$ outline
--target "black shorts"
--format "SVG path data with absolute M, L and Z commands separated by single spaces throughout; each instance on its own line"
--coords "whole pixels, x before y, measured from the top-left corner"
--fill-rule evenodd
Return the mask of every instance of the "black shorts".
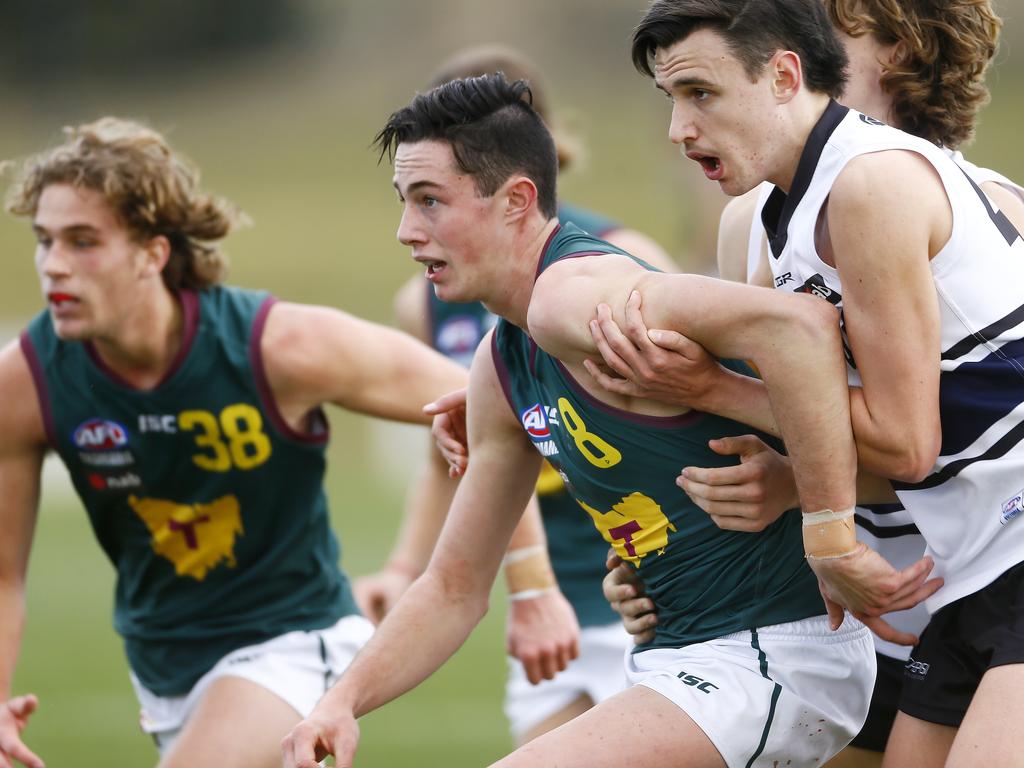
M 956 727 L 960 725 L 983 675 L 990 668 L 1009 664 L 1024 663 L 1024 562 L 1008 570 L 987 586 L 942 608 L 933 615 L 904 670 L 903 688 L 899 710 L 927 722 Z
M 851 746 L 877 752 L 884 752 L 895 718 L 899 701 L 905 661 L 876 652 L 877 664 L 877 674 L 867 718 L 861 730 L 851 742 Z

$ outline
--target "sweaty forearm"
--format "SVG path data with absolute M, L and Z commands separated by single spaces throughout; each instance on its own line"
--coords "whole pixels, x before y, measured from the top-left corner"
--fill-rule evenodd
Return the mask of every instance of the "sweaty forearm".
M 487 594 L 485 590 L 466 592 L 446 583 L 446 579 L 431 569 L 412 585 L 332 689 L 321 700 L 316 709 L 329 716 L 330 712 L 350 712 L 359 717 L 402 695 L 430 676 L 459 648 L 487 610 Z

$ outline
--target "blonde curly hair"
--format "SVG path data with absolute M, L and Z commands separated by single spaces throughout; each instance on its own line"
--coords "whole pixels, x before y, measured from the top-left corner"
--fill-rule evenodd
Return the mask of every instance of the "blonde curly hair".
M 827 10 L 836 27 L 855 38 L 869 33 L 883 45 L 896 45 L 894 57 L 881 81 L 882 87 L 893 97 L 893 116 L 899 128 L 938 144 L 954 149 L 973 138 L 978 111 L 989 101 L 989 93 L 984 81 L 986 70 L 996 51 L 1002 23 L 988 0 L 825 0 Z
M 14 215 L 34 217 L 42 191 L 51 184 L 67 184 L 100 192 L 137 243 L 164 235 L 170 243 L 170 256 L 161 276 L 169 290 L 200 289 L 219 283 L 227 272 L 227 258 L 214 244 L 249 219 L 231 203 L 200 191 L 198 170 L 185 159 L 174 153 L 160 133 L 138 122 L 106 116 L 94 122 L 64 129 L 66 142 L 27 159 L 7 194 L 7 210 Z

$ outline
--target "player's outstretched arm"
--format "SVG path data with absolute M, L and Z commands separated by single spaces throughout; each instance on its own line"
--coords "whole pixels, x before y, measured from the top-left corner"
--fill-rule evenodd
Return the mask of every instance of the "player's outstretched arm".
M 336 684 L 319 702 L 312 715 L 297 726 L 282 742 L 285 768 L 314 768 L 326 754 L 334 754 L 341 768 L 351 766 L 359 731 L 355 719 L 407 691 L 429 676 L 457 649 L 486 611 L 489 592 L 514 528 L 526 504 L 541 460 L 523 433 L 504 398 L 488 345 L 482 345 L 471 372 L 468 428 L 473 461 L 459 487 L 433 556 L 424 575 L 413 584 Z
M 328 402 L 362 413 L 389 419 L 414 423 L 429 423 L 430 419 L 422 411 L 423 405 L 450 391 L 465 386 L 466 374 L 464 369 L 405 333 L 355 317 L 336 309 L 280 302 L 270 310 L 261 342 L 261 348 L 266 374 L 280 410 L 290 424 L 300 424 L 310 409 Z
M 32 768 L 42 768 L 43 762 L 22 742 L 20 734 L 38 703 L 33 695 L 11 697 L 11 684 L 25 619 L 25 580 L 38 503 L 40 470 L 46 442 L 42 416 L 28 364 L 16 341 L 0 351 L 0 433 L 0 532 L 0 627 L 0 768 L 12 768 L 16 761 Z

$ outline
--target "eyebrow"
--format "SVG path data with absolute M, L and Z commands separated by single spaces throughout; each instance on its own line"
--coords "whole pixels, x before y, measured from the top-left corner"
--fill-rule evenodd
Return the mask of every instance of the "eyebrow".
M 407 189 L 407 194 L 410 194 L 423 188 L 430 187 L 436 188 L 441 186 L 437 183 L 429 180 L 422 180 L 411 183 Z M 393 182 L 394 187 L 401 195 L 397 182 Z
M 670 89 L 690 87 L 700 87 L 704 88 L 713 87 L 715 84 L 703 78 L 697 77 L 681 77 L 671 81 L 668 88 L 655 80 L 655 88 L 669 94 Z
M 58 228 L 56 231 L 66 234 L 76 234 L 80 233 L 89 234 L 99 233 L 99 229 L 90 224 L 84 223 L 77 223 Z M 37 233 L 49 233 L 50 230 L 37 222 L 32 222 L 32 229 Z

